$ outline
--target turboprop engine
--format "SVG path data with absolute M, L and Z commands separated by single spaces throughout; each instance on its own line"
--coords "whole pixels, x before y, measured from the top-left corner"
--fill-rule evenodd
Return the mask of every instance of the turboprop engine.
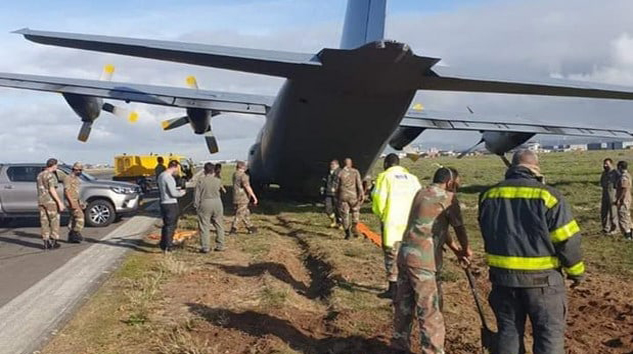
M 80 117 L 83 123 L 77 138 L 84 143 L 88 140 L 94 122 L 100 115 L 102 110 L 122 118 L 126 118 L 133 123 L 139 118 L 137 113 L 109 103 L 104 103 L 103 98 L 75 94 L 67 93 L 63 93 L 63 97 L 76 114 Z M 113 65 L 105 65 L 103 73 L 101 77 L 101 81 L 110 81 L 114 70 Z
M 181 117 L 170 119 L 162 122 L 162 126 L 163 130 L 171 130 L 182 126 L 188 124 L 191 126 L 195 134 L 200 135 L 204 135 L 205 141 L 208 149 L 211 154 L 219 152 L 219 148 L 216 137 L 214 136 L 211 124 L 211 118 L 219 114 L 217 111 L 195 108 L 188 108 L 186 111 L 186 115 Z M 197 81 L 194 76 L 187 77 L 187 85 L 192 89 L 198 89 Z

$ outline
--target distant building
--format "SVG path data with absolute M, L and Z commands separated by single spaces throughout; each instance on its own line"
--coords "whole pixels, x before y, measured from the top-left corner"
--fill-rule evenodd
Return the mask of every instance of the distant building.
M 612 147 L 612 144 L 616 144 L 614 143 L 590 143 L 588 144 L 587 145 L 587 150 L 596 150 L 615 149 L 620 149 L 618 148 Z
M 586 151 L 587 149 L 587 144 L 570 144 L 569 146 L 569 150 L 574 151 Z

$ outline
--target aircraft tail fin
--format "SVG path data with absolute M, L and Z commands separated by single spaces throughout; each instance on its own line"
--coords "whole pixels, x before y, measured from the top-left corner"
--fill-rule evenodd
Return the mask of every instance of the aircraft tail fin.
M 341 49 L 355 49 L 367 43 L 380 40 L 384 38 L 384 32 L 386 12 L 386 0 L 348 0 L 341 44 Z

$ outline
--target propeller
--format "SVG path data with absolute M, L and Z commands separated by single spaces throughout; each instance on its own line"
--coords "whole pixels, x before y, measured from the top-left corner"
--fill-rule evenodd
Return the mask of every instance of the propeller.
M 77 139 L 82 142 L 86 142 L 88 139 L 92 129 L 92 126 L 93 122 L 83 122 L 83 123 L 80 129 Z
M 126 108 L 121 106 L 116 105 L 109 103 L 103 103 L 102 110 L 110 113 L 121 119 L 127 119 L 131 123 L 137 123 L 139 116 L 137 112 Z M 111 81 L 115 70 L 115 65 L 108 64 L 104 66 L 102 73 L 100 77 L 100 81 Z
M 122 107 L 109 103 L 104 103 L 103 99 L 99 97 L 68 93 L 62 93 L 63 97 L 76 114 L 81 118 L 82 124 L 78 136 L 78 141 L 86 142 L 89 138 L 94 121 L 99 117 L 102 111 L 108 112 L 120 118 L 126 119 L 132 123 L 138 121 L 138 113 Z M 115 70 L 113 65 L 106 65 L 101 75 L 100 79 L 104 81 L 110 81 Z
M 459 159 L 463 158 L 465 156 L 473 151 L 481 144 L 485 142 L 484 138 L 482 137 L 476 144 L 469 148 L 461 152 L 457 157 Z
M 205 142 L 209 152 L 212 154 L 219 152 L 219 148 L 217 140 L 213 132 L 211 124 L 211 118 L 219 114 L 217 111 L 195 108 L 188 108 L 186 116 L 174 118 L 161 122 L 162 129 L 167 131 L 180 127 L 187 124 L 190 124 L 196 134 L 204 136 Z M 197 80 L 194 76 L 188 76 L 186 79 L 186 83 L 187 87 L 194 90 L 198 90 L 199 88 Z

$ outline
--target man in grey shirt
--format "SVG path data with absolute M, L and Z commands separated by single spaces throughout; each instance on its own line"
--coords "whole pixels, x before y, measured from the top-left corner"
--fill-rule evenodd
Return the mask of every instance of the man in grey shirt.
M 171 252 L 173 247 L 172 240 L 177 225 L 179 213 L 178 198 L 185 196 L 185 191 L 177 190 L 174 174 L 179 170 L 180 162 L 173 160 L 169 162 L 167 169 L 158 176 L 158 186 L 160 194 L 160 208 L 163 221 L 163 225 L 161 235 L 160 247 L 163 252 Z

